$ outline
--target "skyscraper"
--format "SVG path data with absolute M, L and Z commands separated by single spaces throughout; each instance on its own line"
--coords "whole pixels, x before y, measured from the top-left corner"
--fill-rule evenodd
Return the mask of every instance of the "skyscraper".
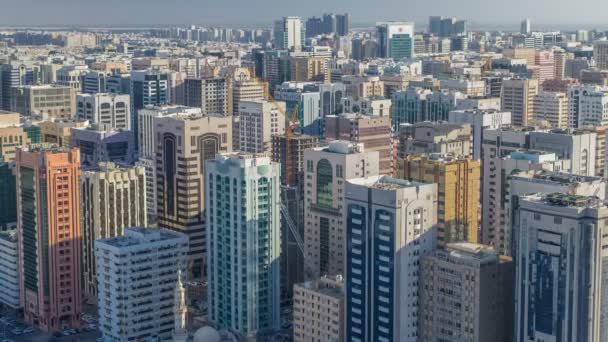
M 145 108 L 148 104 L 157 106 L 169 103 L 168 79 L 167 74 L 158 70 L 136 70 L 131 72 L 131 121 L 131 125 L 135 139 L 136 145 L 139 138 L 138 110 Z
M 378 152 L 366 150 L 363 144 L 354 144 L 347 141 L 332 141 L 329 146 L 310 149 L 304 152 L 305 168 L 304 206 L 304 255 L 307 261 L 305 265 L 305 280 L 311 280 L 323 275 L 345 274 L 345 252 L 347 240 L 344 228 L 345 192 L 346 180 L 379 175 L 379 156 Z
M 286 108 L 284 102 L 272 102 L 264 100 L 249 100 L 245 101 L 241 101 L 239 107 L 239 127 L 240 131 L 239 134 L 240 138 L 239 147 L 240 151 L 251 153 L 272 153 L 272 140 L 273 136 L 282 135 L 285 131 L 285 112 Z
M 527 126 L 532 124 L 533 116 L 533 106 L 534 96 L 539 92 L 539 84 L 538 80 L 526 79 L 512 79 L 510 80 L 503 80 L 502 86 L 501 105 L 502 111 L 511 112 L 511 124 L 518 126 Z
M 285 17 L 281 20 L 275 21 L 274 34 L 274 44 L 277 49 L 293 51 L 300 51 L 304 45 L 305 33 L 305 28 L 300 17 L 295 17 Z
M 223 329 L 229 329 L 236 332 L 243 338 L 254 338 L 260 334 L 271 332 L 279 328 L 281 322 L 279 309 L 280 299 L 280 269 L 279 265 L 280 247 L 280 169 L 278 164 L 270 161 L 269 157 L 242 153 L 220 154 L 215 159 L 206 162 L 205 177 L 206 187 L 206 218 L 209 234 L 207 241 L 207 259 L 209 320 Z
M 608 285 L 605 275 L 608 256 L 607 250 L 608 244 L 602 236 L 605 232 L 608 209 L 598 198 L 557 193 L 542 195 L 533 195 L 520 197 L 516 210 L 514 226 L 517 242 L 515 259 L 516 263 L 515 296 L 515 342 L 546 340 L 559 342 L 574 341 L 589 342 L 606 340 L 605 319 L 602 314 L 602 308 L 606 305 L 603 293 Z
M 373 176 L 348 181 L 345 192 L 346 210 L 346 241 L 348 241 L 346 252 L 345 308 L 345 341 L 376 341 L 417 342 L 420 335 L 418 326 L 419 316 L 419 287 L 420 259 L 435 250 L 436 234 L 437 190 L 436 184 L 425 184 L 394 179 L 387 176 Z
M 104 342 L 121 342 L 152 339 L 166 341 L 171 340 L 174 324 L 174 293 L 181 270 L 185 269 L 187 261 L 188 239 L 184 234 L 160 228 L 138 227 L 125 228 L 124 235 L 95 241 L 95 252 L 97 269 L 99 325 Z
M 215 77 L 208 78 L 186 79 L 185 84 L 185 105 L 192 107 L 201 107 L 203 114 L 214 114 L 231 115 L 233 110 L 232 93 L 232 82 L 229 78 Z
M 24 310 L 24 318 L 27 323 L 38 326 L 42 331 L 55 331 L 68 327 L 78 327 L 80 323 L 82 296 L 80 208 L 79 184 L 80 168 L 80 155 L 78 149 L 71 149 L 34 147 L 28 150 L 19 150 L 16 157 L 18 225 L 21 304 Z
M 83 171 L 80 178 L 81 206 L 81 215 L 82 219 L 81 226 L 82 237 L 84 294 L 94 298 L 97 294 L 97 284 L 94 249 L 95 240 L 110 238 L 123 235 L 125 227 L 147 226 L 146 191 L 145 171 L 143 167 L 120 167 L 112 163 L 102 162 L 96 170 Z
M 421 342 L 450 341 L 481 341 L 512 342 L 513 326 L 513 263 L 510 257 L 501 256 L 489 246 L 469 243 L 452 243 L 422 259 L 420 277 L 420 319 L 419 334 Z
M 203 260 L 206 255 L 206 238 L 207 234 L 204 211 L 205 207 L 205 188 L 204 173 L 205 161 L 215 158 L 217 153 L 232 152 L 232 122 L 230 117 L 218 115 L 207 115 L 195 114 L 185 115 L 177 114 L 170 116 L 160 117 L 154 119 L 155 128 L 154 133 L 155 138 L 157 202 L 157 222 L 159 227 L 164 227 L 186 233 L 189 237 L 189 251 L 190 271 L 193 278 L 200 278 L 203 274 Z
M 605 40 L 595 41 L 594 45 L 593 56 L 596 62 L 597 68 L 605 70 L 608 69 L 608 41 Z
M 378 56 L 384 58 L 391 58 L 397 60 L 405 58 L 412 58 L 414 55 L 414 24 L 409 22 L 381 22 L 376 24 L 376 28 L 378 44 Z
M 523 20 L 520 25 L 520 33 L 523 34 L 527 35 L 531 33 L 531 20 L 528 18 L 527 18 Z

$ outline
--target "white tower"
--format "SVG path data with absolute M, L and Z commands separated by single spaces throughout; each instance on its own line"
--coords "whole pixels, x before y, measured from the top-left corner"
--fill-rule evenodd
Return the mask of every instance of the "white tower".
M 185 289 L 182 282 L 181 277 L 181 267 L 178 271 L 178 279 L 175 290 L 174 295 L 174 323 L 173 342 L 186 342 L 188 338 L 188 334 L 186 328 L 186 317 L 187 309 L 185 297 Z

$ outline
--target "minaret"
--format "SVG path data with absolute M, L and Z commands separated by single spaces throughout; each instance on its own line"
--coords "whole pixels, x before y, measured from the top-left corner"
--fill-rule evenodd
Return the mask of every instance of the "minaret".
M 186 329 L 186 317 L 187 309 L 185 295 L 185 289 L 182 282 L 181 275 L 181 267 L 178 271 L 178 278 L 174 294 L 174 323 L 173 342 L 186 342 L 188 338 L 188 333 Z

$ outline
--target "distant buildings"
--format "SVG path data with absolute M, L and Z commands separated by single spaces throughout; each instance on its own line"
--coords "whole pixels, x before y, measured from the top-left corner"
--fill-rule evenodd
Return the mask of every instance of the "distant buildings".
M 595 41 L 593 48 L 593 55 L 596 62 L 596 66 L 600 69 L 608 69 L 608 41 L 604 40 L 604 41 Z
M 213 160 L 207 161 L 205 170 L 206 194 L 206 221 L 208 233 L 206 253 L 207 263 L 209 321 L 224 329 L 229 329 L 236 332 L 243 338 L 254 338 L 259 335 L 278 330 L 281 324 L 280 313 L 280 268 L 279 264 L 280 250 L 280 167 L 267 157 L 241 153 L 219 155 Z
M 437 153 L 445 155 L 450 155 L 454 157 L 470 157 L 473 149 L 472 142 L 472 133 L 471 126 L 467 124 L 460 125 L 441 122 L 420 122 L 412 125 L 404 124 L 400 125 L 399 134 L 398 157 L 404 159 L 407 155 L 418 154 L 430 154 Z
M 412 58 L 414 55 L 414 24 L 409 22 L 381 22 L 376 24 L 376 30 L 378 45 L 378 57 L 385 58 L 391 58 L 395 60 L 399 60 L 405 58 Z
M 277 49 L 293 51 L 300 51 L 304 45 L 305 31 L 304 23 L 300 17 L 284 17 L 284 18 L 275 22 L 274 31 L 274 44 Z
M 181 270 L 185 269 L 187 261 L 188 239 L 186 235 L 165 229 L 142 227 L 131 227 L 124 230 L 124 235 L 95 241 L 96 266 L 97 270 L 99 327 L 104 342 L 123 342 L 141 339 L 150 339 L 171 340 L 174 325 L 174 292 Z
M 30 85 L 14 88 L 12 88 L 11 99 L 11 110 L 19 113 L 25 116 L 33 116 L 45 119 L 55 118 L 60 119 L 69 119 L 73 118 L 75 110 L 75 91 L 69 87 L 57 85 Z
M 437 188 L 435 184 L 425 184 L 394 179 L 386 176 L 371 176 L 371 177 L 348 180 L 345 192 L 346 210 L 346 238 L 348 242 L 346 250 L 345 301 L 345 340 L 350 341 L 418 341 L 420 335 L 419 322 L 421 312 L 419 290 L 421 259 L 435 249 L 437 201 Z

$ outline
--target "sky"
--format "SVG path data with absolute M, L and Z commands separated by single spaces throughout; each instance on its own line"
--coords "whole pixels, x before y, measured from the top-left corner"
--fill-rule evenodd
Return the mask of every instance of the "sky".
M 283 16 L 293 15 L 302 17 L 319 16 L 325 12 L 350 13 L 352 26 L 370 25 L 379 20 L 393 20 L 412 21 L 425 26 L 429 15 L 454 16 L 469 20 L 473 28 L 494 26 L 518 29 L 520 21 L 526 17 L 531 18 L 533 24 L 545 28 L 581 27 L 590 28 L 607 26 L 608 0 L 397 0 L 374 0 L 370 1 L 356 0 L 0 0 L 0 27 L 11 26 L 47 25 L 68 26 L 132 26 L 200 24 L 234 27 L 271 26 L 272 21 Z

